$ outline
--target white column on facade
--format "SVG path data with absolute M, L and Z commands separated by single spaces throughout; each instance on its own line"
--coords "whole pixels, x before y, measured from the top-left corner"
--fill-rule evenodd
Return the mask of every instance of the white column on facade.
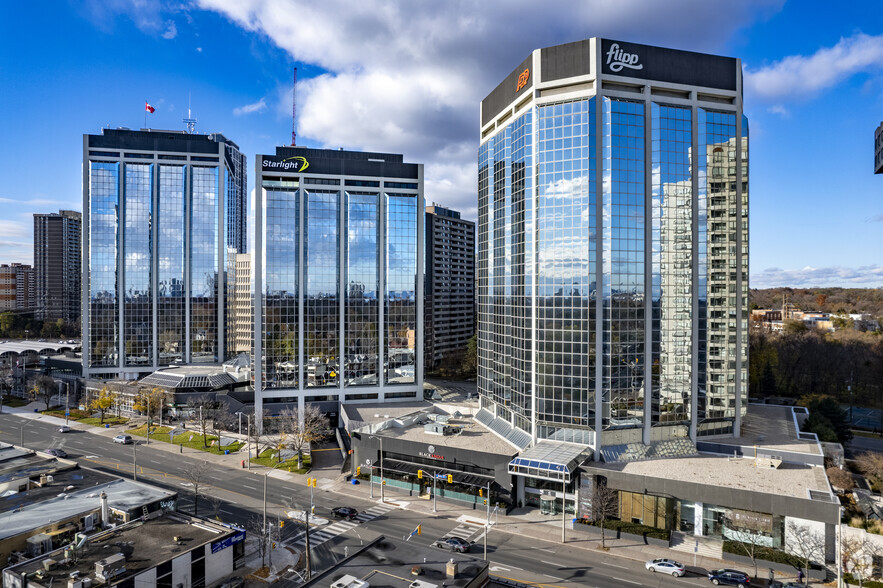
M 151 244 L 151 276 L 150 280 L 152 325 L 152 355 L 151 360 L 153 369 L 157 369 L 159 365 L 159 347 L 158 312 L 159 294 L 158 265 L 159 245 L 158 240 L 160 235 L 159 230 L 160 216 L 162 212 L 160 208 L 160 170 L 161 162 L 157 160 L 154 164 L 154 169 L 152 185 Z
M 700 502 L 694 502 L 694 535 L 699 536 L 704 536 L 703 517 L 704 505 Z
M 387 234 L 386 226 L 388 213 L 386 203 L 386 193 L 382 190 L 379 195 L 379 218 L 378 225 L 379 229 L 378 242 L 379 267 L 378 278 L 378 301 L 379 323 L 378 334 L 379 338 L 378 345 L 378 382 L 379 398 L 383 398 L 386 382 L 386 372 L 385 368 L 386 360 L 386 315 L 385 311 L 387 271 L 386 262 Z
M 604 284 L 603 265 L 603 200 L 604 194 L 603 171 L 603 100 L 600 94 L 601 84 L 601 62 L 600 39 L 594 39 L 591 45 L 593 69 L 597 73 L 595 83 L 596 93 L 595 116 L 593 133 L 596 140 L 595 158 L 596 162 L 596 178 L 595 191 L 596 195 L 595 216 L 596 253 L 595 292 L 595 407 L 593 457 L 594 461 L 601 461 L 600 450 L 602 445 L 603 411 L 603 387 L 604 359 L 602 334 L 603 330 Z
M 255 424 L 256 430 L 261 430 L 262 425 L 263 399 L 263 313 L 264 307 L 263 288 L 263 268 L 264 252 L 266 245 L 264 241 L 264 212 L 266 208 L 266 193 L 263 187 L 261 156 L 257 156 L 255 162 L 254 215 L 254 245 L 251 249 L 251 279 L 253 318 L 252 332 L 253 344 L 252 368 L 255 375 L 254 384 L 254 404 Z

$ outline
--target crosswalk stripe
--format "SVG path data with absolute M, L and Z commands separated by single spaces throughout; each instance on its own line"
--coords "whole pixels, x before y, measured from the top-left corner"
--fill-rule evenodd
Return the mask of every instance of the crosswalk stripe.
M 340 520 L 320 530 L 311 531 L 310 536 L 311 547 L 316 546 L 329 540 L 351 529 L 360 526 L 357 522 L 349 520 Z M 357 515 L 356 520 L 364 523 L 372 520 L 392 510 L 395 507 L 383 505 L 376 505 Z M 293 544 L 305 547 L 306 541 L 305 535 L 300 534 Z M 287 543 L 292 541 L 290 538 Z

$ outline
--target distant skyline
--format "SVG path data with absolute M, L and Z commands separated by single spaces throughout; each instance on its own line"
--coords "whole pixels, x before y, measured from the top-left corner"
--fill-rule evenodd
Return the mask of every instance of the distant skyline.
M 152 2 L 143 0 L 69 1 L 64 3 L 0 3 L 0 205 L 0 263 L 32 263 L 33 213 L 82 209 L 82 133 L 100 133 L 102 127 L 143 127 L 145 100 L 157 110 L 146 117 L 149 128 L 182 130 L 189 103 L 199 133 L 220 132 L 238 144 L 249 160 L 249 192 L 254 188 L 254 156 L 291 142 L 291 68 L 298 67 L 298 145 L 403 153 L 406 161 L 426 163 L 426 201 L 461 211 L 465 219 L 477 219 L 478 102 L 534 49 L 597 36 L 742 58 L 745 76 L 745 110 L 750 124 L 750 287 L 883 287 L 883 175 L 873 175 L 873 137 L 883 117 L 883 26 L 878 3 L 870 0 L 833 5 L 819 1 L 746 0 L 740 3 L 695 0 L 598 2 L 456 1 L 349 2 L 334 0 L 317 3 L 277 0 L 212 0 Z

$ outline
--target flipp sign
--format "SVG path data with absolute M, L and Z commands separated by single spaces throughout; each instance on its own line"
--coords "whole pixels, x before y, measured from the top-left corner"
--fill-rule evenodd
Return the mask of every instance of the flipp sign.
M 639 58 L 638 53 L 628 53 L 623 51 L 620 47 L 618 43 L 613 43 L 610 47 L 607 53 L 607 64 L 611 72 L 620 72 L 623 68 L 627 68 L 635 70 L 639 70 L 643 69 L 643 64 L 638 64 Z
M 528 82 L 530 77 L 530 69 L 525 69 L 519 76 L 516 89 L 516 92 L 520 91 Z

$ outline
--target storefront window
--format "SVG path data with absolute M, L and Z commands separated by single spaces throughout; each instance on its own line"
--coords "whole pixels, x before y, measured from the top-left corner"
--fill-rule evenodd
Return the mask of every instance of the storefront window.
M 673 528 L 675 500 L 667 497 L 620 491 L 620 511 L 619 516 L 620 520 L 663 529 Z

